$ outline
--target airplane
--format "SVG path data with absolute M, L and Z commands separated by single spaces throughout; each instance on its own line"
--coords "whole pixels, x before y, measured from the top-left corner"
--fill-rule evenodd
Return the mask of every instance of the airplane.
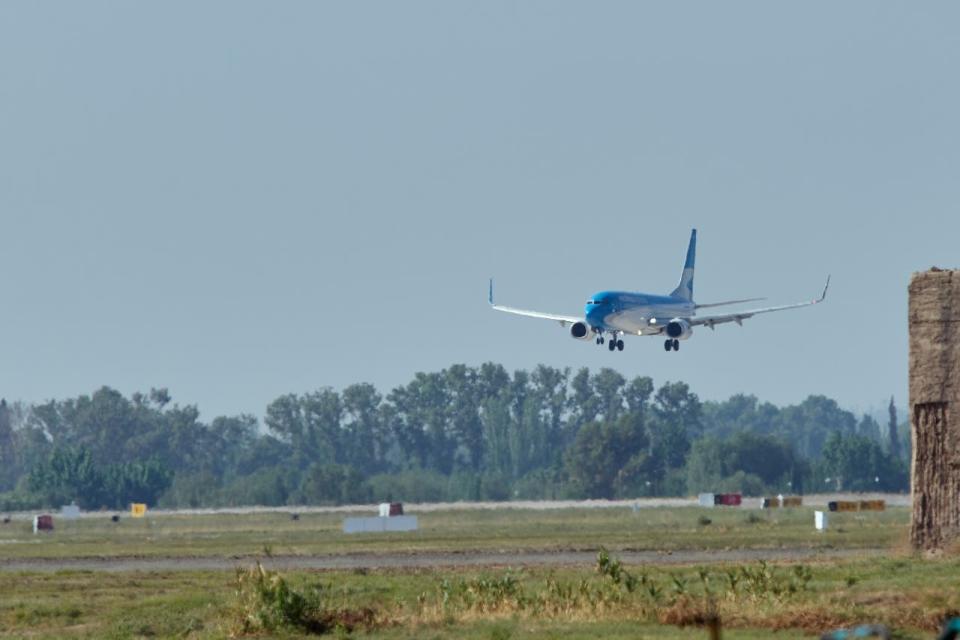
M 764 298 L 753 298 L 697 305 L 693 299 L 694 269 L 697 231 L 693 228 L 679 285 L 668 295 L 662 295 L 616 291 L 602 291 L 595 294 L 587 301 L 584 316 L 570 316 L 532 311 L 494 304 L 493 295 L 493 278 L 490 279 L 488 302 L 494 310 L 522 316 L 558 321 L 564 328 L 569 325 L 571 337 L 581 340 L 594 340 L 598 346 L 607 343 L 610 351 L 624 351 L 623 337 L 628 335 L 665 337 L 664 347 L 666 351 L 679 351 L 680 341 L 692 337 L 694 327 L 705 326 L 712 330 L 719 324 L 734 322 L 742 326 L 742 321 L 756 315 L 814 305 L 824 301 L 830 284 L 829 275 L 820 297 L 810 301 L 748 310 L 722 315 L 697 317 L 696 312 L 700 309 L 754 302 Z

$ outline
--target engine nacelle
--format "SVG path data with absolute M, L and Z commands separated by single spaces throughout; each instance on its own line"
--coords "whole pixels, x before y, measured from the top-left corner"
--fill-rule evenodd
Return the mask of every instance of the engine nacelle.
M 688 321 L 681 318 L 675 318 L 666 325 L 666 335 L 673 339 L 684 340 L 688 339 L 692 336 L 693 330 Z
M 591 327 L 583 322 L 576 322 L 571 325 L 570 332 L 571 337 L 580 340 L 588 340 L 593 338 Z

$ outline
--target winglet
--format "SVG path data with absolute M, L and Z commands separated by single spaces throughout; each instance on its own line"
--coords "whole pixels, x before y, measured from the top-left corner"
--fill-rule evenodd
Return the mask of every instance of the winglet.
M 821 302 L 826 299 L 827 293 L 829 288 L 831 276 L 829 274 L 824 288 L 822 294 L 818 300 L 817 301 L 817 302 Z
M 489 288 L 488 301 L 491 306 L 494 304 L 493 293 L 493 280 L 492 276 L 489 280 Z

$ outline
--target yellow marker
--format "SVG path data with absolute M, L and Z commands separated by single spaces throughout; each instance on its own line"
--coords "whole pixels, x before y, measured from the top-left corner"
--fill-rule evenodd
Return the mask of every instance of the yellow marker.
M 147 509 L 147 505 L 144 503 L 131 503 L 131 516 L 135 518 L 141 518 L 145 516 Z

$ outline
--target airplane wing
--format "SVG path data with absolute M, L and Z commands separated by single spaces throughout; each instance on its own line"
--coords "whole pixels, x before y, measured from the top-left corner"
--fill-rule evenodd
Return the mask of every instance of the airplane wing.
M 739 325 L 745 319 L 761 314 L 791 309 L 818 304 L 825 300 L 831 279 L 828 277 L 825 287 L 820 297 L 811 301 L 785 305 L 749 310 L 723 315 L 699 317 L 690 318 L 688 321 L 691 326 L 706 326 L 713 329 L 715 325 L 724 323 L 735 322 Z
M 707 308 L 740 304 L 765 300 L 765 298 L 752 298 L 748 299 L 733 300 L 713 303 L 701 304 L 696 304 L 695 307 L 697 309 L 703 308 Z
M 583 321 L 584 317 L 578 317 L 554 314 L 526 310 L 495 304 L 493 298 L 493 281 L 491 278 L 490 282 L 488 302 L 494 310 L 513 314 L 523 316 L 556 321 L 563 326 Z

